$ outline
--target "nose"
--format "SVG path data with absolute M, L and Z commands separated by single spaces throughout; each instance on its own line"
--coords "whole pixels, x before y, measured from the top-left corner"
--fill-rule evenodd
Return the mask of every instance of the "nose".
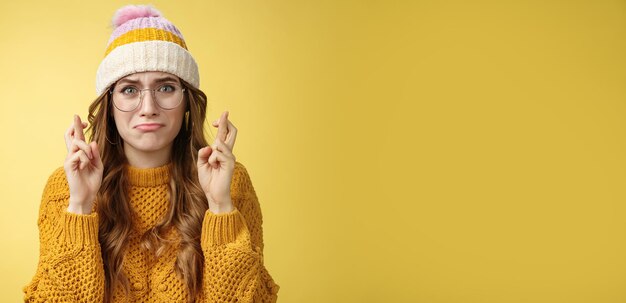
M 143 90 L 141 96 L 139 96 L 143 99 L 140 101 L 140 110 L 139 114 L 142 116 L 151 116 L 158 115 L 159 109 L 155 99 L 152 91 L 148 90 Z

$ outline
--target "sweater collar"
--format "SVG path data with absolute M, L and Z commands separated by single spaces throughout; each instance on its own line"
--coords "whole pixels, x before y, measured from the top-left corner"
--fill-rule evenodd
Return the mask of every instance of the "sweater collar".
M 131 186 L 152 187 L 161 185 L 169 183 L 170 177 L 170 170 L 172 165 L 173 164 L 169 163 L 160 167 L 150 168 L 139 168 L 128 165 L 126 165 L 126 169 L 128 174 L 128 179 Z

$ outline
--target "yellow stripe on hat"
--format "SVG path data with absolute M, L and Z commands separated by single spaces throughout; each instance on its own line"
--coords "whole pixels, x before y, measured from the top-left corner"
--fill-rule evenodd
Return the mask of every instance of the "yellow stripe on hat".
M 186 44 L 181 38 L 174 34 L 168 31 L 162 29 L 152 28 L 142 28 L 129 31 L 120 36 L 113 41 L 107 48 L 105 53 L 105 57 L 114 49 L 119 46 L 135 42 L 151 41 L 155 40 L 159 40 L 172 42 L 177 44 L 183 48 L 187 50 Z

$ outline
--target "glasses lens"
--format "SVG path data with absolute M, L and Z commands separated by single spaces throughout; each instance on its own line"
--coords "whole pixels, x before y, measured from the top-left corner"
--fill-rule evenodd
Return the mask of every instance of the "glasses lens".
M 115 107 L 122 111 L 131 111 L 135 109 L 138 105 L 140 101 L 140 92 L 137 88 L 133 87 L 118 87 L 120 88 L 115 88 L 114 92 L 113 101 Z
M 161 107 L 165 109 L 172 109 L 178 106 L 181 102 L 183 98 L 183 91 L 181 87 L 177 85 L 171 84 L 165 84 L 155 89 L 155 94 L 156 100 Z

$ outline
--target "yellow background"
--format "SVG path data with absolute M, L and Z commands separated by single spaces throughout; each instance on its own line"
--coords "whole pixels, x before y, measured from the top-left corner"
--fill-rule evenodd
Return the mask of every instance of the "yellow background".
M 201 88 L 209 95 L 211 120 L 227 109 L 239 131 L 234 153 L 250 172 L 264 214 L 265 264 L 280 287 L 279 302 L 626 302 L 626 284 L 626 1 L 269 1 L 152 1 L 182 32 L 201 69 Z M 3 302 L 21 301 L 21 288 L 34 274 L 38 256 L 37 213 L 43 186 L 49 174 L 63 163 L 66 152 L 62 135 L 76 112 L 84 117 L 95 94 L 95 73 L 112 30 L 107 26 L 115 10 L 128 2 L 58 1 L 51 2 L 3 1 L 0 5 L 0 129 L 2 133 L 0 225 L 0 295 Z

